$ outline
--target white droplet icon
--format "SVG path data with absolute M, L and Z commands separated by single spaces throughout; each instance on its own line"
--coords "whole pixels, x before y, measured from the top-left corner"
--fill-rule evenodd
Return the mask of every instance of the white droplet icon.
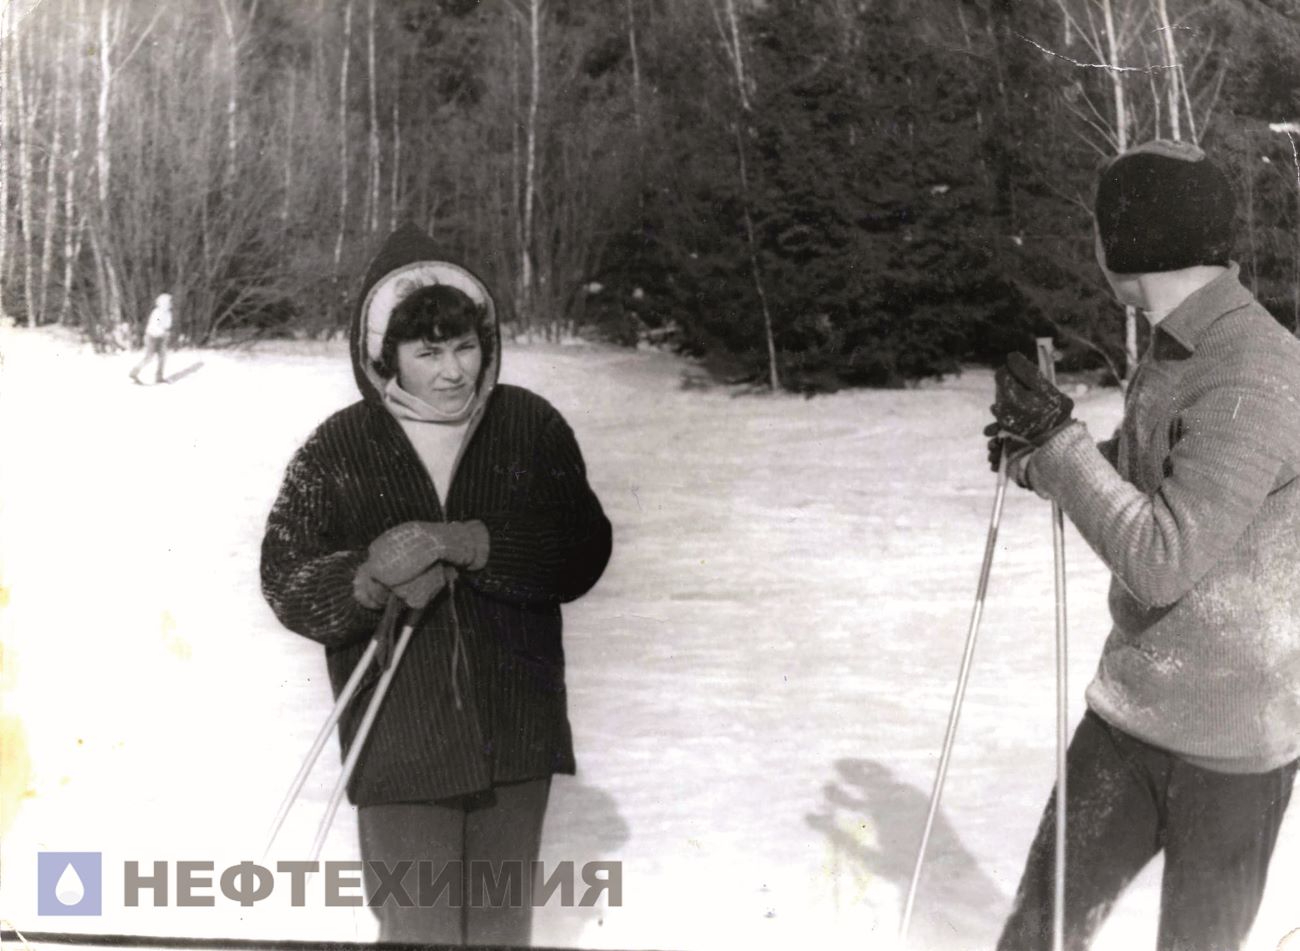
M 62 905 L 70 907 L 77 905 L 81 902 L 85 894 L 85 888 L 73 865 L 69 863 L 59 878 L 55 886 L 55 896 Z

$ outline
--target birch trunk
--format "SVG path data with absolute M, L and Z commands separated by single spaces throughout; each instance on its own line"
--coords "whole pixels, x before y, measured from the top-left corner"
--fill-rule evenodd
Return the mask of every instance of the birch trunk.
M 3 309 L 4 290 L 7 283 L 8 265 L 8 256 L 9 156 L 8 138 L 9 126 L 8 116 L 9 90 L 8 78 L 10 65 L 10 3 L 0 1 L 0 317 L 6 316 Z
M 77 174 L 80 166 L 84 141 L 82 88 L 85 75 L 86 23 L 86 0 L 78 0 L 77 10 L 76 59 L 77 65 L 73 90 L 72 149 L 66 169 L 64 223 L 64 294 L 58 322 L 64 324 L 69 316 L 74 262 L 80 257 L 84 214 L 77 207 Z M 76 222 L 74 227 L 74 210 L 76 214 Z
M 340 192 L 338 230 L 335 244 L 333 260 L 335 283 L 339 280 L 343 245 L 345 234 L 348 199 L 348 95 L 348 75 L 350 55 L 353 1 L 349 0 L 345 6 L 343 54 L 340 69 L 339 121 L 340 147 Z
M 60 23 L 56 52 L 56 72 L 53 91 L 52 120 L 49 153 L 47 160 L 45 196 L 45 218 L 43 228 L 43 245 L 41 259 L 40 294 L 38 321 L 45 321 L 53 255 L 53 248 L 58 202 L 58 170 L 62 163 L 62 115 L 65 81 L 66 24 Z
M 1166 89 L 1167 95 L 1171 138 L 1176 141 L 1181 140 L 1181 97 L 1180 93 L 1181 77 L 1171 23 L 1169 19 L 1166 0 L 1156 0 L 1155 5 L 1160 27 L 1161 43 L 1166 67 L 1167 79 Z
M 529 0 L 529 30 L 530 66 L 529 99 L 525 137 L 524 203 L 521 236 L 521 264 L 518 312 L 525 317 L 526 324 L 531 324 L 535 300 L 535 289 L 533 233 L 536 187 L 537 123 L 541 85 L 540 56 L 540 9 L 542 0 Z
M 401 133 L 399 107 L 400 95 L 400 81 L 395 91 L 392 110 L 392 125 L 393 135 L 392 158 L 392 169 L 390 175 L 390 213 L 389 232 L 396 230 L 400 196 L 399 191 L 399 180 L 401 169 Z
M 522 201 L 523 183 L 519 117 L 521 110 L 520 72 L 521 60 L 518 33 L 512 25 L 510 31 L 511 114 L 511 178 L 514 240 L 521 271 L 524 252 Z M 523 309 L 522 280 L 516 275 L 514 291 L 515 322 L 520 329 L 527 329 L 528 315 Z
M 98 100 L 96 143 L 99 236 L 95 246 L 101 279 L 101 320 L 110 330 L 121 321 L 121 305 L 120 288 L 109 240 L 111 155 L 110 150 L 110 112 L 111 90 L 114 78 L 111 57 L 114 40 L 110 26 L 109 13 L 113 0 L 103 0 L 101 7 L 99 35 L 100 86 Z M 99 336 L 97 332 L 92 327 L 92 335 Z
M 747 132 L 751 110 L 744 60 L 742 38 L 734 0 L 725 0 L 730 38 L 729 42 L 739 104 L 736 120 L 736 143 L 744 225 L 751 273 L 762 314 L 768 358 L 769 383 L 773 392 L 779 391 L 780 385 L 777 358 L 770 310 L 758 260 L 756 239 L 751 212 L 751 198 L 747 166 L 745 136 Z
M 229 65 L 229 83 L 227 92 L 226 115 L 226 143 L 227 159 L 225 173 L 223 179 L 223 191 L 228 198 L 235 180 L 238 148 L 238 86 L 239 64 L 239 37 L 234 18 L 229 6 L 229 0 L 219 0 L 227 42 Z
M 113 76 L 110 57 L 111 49 L 111 40 L 109 24 L 109 8 L 112 0 L 102 0 L 99 25 L 99 46 L 100 82 L 97 105 L 96 146 L 97 192 L 101 218 L 105 215 L 108 203 L 109 183 L 111 171 L 111 160 L 109 152 L 109 110 L 111 87 Z
M 1109 69 L 1108 73 L 1111 79 L 1115 118 L 1116 146 L 1117 154 L 1121 154 L 1128 149 L 1128 113 L 1122 74 L 1116 69 Z M 1137 311 L 1131 306 L 1125 306 L 1125 372 L 1123 384 L 1126 389 L 1137 369 L 1138 359 Z M 1119 48 L 1111 0 L 1102 0 L 1103 13 L 1109 61 L 1112 67 L 1119 67 Z
M 642 97 L 641 78 L 634 6 L 634 0 L 626 0 L 626 6 L 628 29 L 628 39 L 632 69 L 633 85 L 633 92 L 634 122 L 640 139 L 643 121 L 642 114 Z
M 282 226 L 287 230 L 292 202 L 294 146 L 294 127 L 296 115 L 296 81 L 297 73 L 295 69 L 289 68 L 288 113 L 285 137 L 284 198 L 281 213 Z
M 380 182 L 380 149 L 377 104 L 375 46 L 375 0 L 369 0 L 368 5 L 367 49 L 369 146 L 368 151 L 369 179 L 366 220 L 368 233 L 373 235 L 378 229 L 378 213 Z
M 24 76 L 27 67 L 23 53 L 23 35 L 15 28 L 13 39 L 12 62 L 11 68 L 14 82 L 16 122 L 20 228 L 23 256 L 23 291 L 29 326 L 37 326 L 37 313 L 32 263 L 32 193 L 30 147 L 32 114 L 35 110 L 28 104 Z

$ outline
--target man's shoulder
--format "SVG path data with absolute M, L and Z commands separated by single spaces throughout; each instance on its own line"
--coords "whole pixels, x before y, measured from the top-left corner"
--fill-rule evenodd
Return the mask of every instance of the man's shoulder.
M 1274 446 L 1295 460 L 1300 442 L 1300 341 L 1262 306 L 1252 300 L 1249 304 L 1225 315 L 1214 324 L 1190 361 L 1189 372 L 1181 377 L 1179 385 L 1181 403 L 1197 403 L 1203 400 L 1217 401 L 1220 408 L 1230 408 L 1235 421 L 1243 404 L 1253 406 L 1254 428 L 1265 433 Z
M 1226 314 L 1211 327 L 1199 349 L 1223 370 L 1232 370 L 1239 374 L 1256 375 L 1263 370 L 1288 382 L 1300 382 L 1300 339 L 1278 321 L 1265 307 L 1252 297 L 1246 304 Z

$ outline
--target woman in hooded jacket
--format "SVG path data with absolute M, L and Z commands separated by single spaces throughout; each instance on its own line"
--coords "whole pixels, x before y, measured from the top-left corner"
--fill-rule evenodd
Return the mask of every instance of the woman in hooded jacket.
M 328 418 L 294 455 L 269 518 L 261 550 L 263 595 L 286 628 L 324 644 L 334 694 L 342 689 L 392 601 L 416 627 L 349 782 L 348 795 L 357 808 L 367 893 L 385 941 L 528 945 L 532 911 L 525 891 L 500 888 L 502 877 L 522 874 L 525 888 L 537 856 L 551 775 L 575 772 L 566 703 L 560 605 L 584 594 L 601 576 L 611 551 L 611 527 L 590 487 L 575 436 L 558 411 L 526 389 L 498 383 L 500 356 L 495 308 L 487 288 L 469 270 L 438 259 L 430 238 L 410 226 L 392 234 L 367 271 L 352 332 L 352 364 L 363 399 Z M 339 722 L 345 755 L 373 694 L 374 677 L 360 688 Z

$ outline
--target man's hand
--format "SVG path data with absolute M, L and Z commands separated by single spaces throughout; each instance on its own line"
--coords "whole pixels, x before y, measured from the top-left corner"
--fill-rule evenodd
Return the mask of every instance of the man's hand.
M 989 437 L 987 445 L 987 457 L 991 471 L 997 472 L 1004 452 L 1007 453 L 1008 469 L 1015 463 L 1032 453 L 1034 448 L 1033 444 L 1018 436 L 1004 431 L 998 422 L 994 421 L 984 428 L 983 434 Z
M 996 397 L 991 409 L 998 427 L 1007 434 L 1017 437 L 1033 447 L 1040 446 L 1072 421 L 1073 401 L 1047 380 L 1027 358 L 1017 352 L 1008 356 L 1006 364 L 995 373 Z
M 1007 453 L 1007 472 L 1008 478 L 1022 488 L 1030 488 L 1027 473 L 1029 460 L 1035 448 L 1033 444 L 1017 436 L 1006 433 L 1001 428 L 1000 424 L 995 421 L 983 429 L 984 435 L 991 437 L 988 441 L 988 459 L 991 471 L 998 472 L 1003 453 Z

